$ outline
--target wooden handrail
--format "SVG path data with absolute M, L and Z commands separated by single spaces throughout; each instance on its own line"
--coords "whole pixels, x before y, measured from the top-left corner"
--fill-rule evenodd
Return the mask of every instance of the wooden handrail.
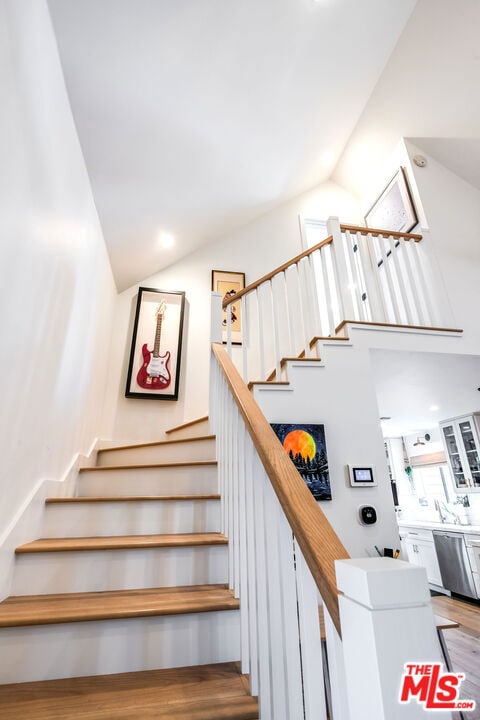
M 212 349 L 259 456 L 293 532 L 297 540 L 320 593 L 338 632 L 341 636 L 338 600 L 334 561 L 340 559 L 348 559 L 349 555 L 324 514 L 311 494 L 291 460 L 279 442 L 275 434 L 222 345 L 214 343 Z
M 240 291 L 223 301 L 222 306 L 224 310 L 228 305 L 237 301 L 242 297 L 256 288 L 263 283 L 273 278 L 274 276 L 290 267 L 311 254 L 315 251 L 320 249 L 324 246 L 333 242 L 333 237 L 329 235 L 329 237 L 283 264 L 278 267 L 266 275 L 254 282 L 250 284 Z
M 363 226 L 357 226 L 340 224 L 340 228 L 342 232 L 348 231 L 356 233 L 358 232 L 364 235 L 372 234 L 370 235 L 389 237 L 402 238 L 406 240 L 413 240 L 416 242 L 422 241 L 423 236 L 419 234 L 409 233 L 403 233 L 395 231 L 385 230 L 365 227 Z

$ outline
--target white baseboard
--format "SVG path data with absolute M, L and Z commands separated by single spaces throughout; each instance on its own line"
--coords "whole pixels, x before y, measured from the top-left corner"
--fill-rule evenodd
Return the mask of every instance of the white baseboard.
M 8 596 L 11 589 L 15 556 L 15 547 L 40 537 L 42 528 L 46 497 L 67 497 L 74 496 L 78 471 L 82 467 L 93 466 L 96 462 L 97 449 L 99 441 L 96 437 L 85 455 L 79 453 L 75 454 L 62 476 L 57 480 L 49 478 L 40 478 L 36 483 L 13 518 L 8 526 L 0 537 L 0 601 Z

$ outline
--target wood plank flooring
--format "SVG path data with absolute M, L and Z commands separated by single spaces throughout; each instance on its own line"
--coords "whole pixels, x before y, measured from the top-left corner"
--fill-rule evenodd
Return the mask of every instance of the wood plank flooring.
M 248 679 L 240 673 L 239 663 L 223 663 L 213 665 L 102 676 L 86 677 L 0 686 L 0 717 L 4 720 L 116 720 L 249 720 L 258 719 L 258 701 L 249 695 Z
M 465 717 L 469 720 L 480 720 L 480 602 L 471 602 L 440 595 L 432 598 L 434 612 L 460 623 L 460 628 L 446 630 L 444 634 L 454 672 L 466 672 L 466 678 L 461 687 L 461 697 L 467 699 L 476 701 L 477 705 L 476 709 L 472 712 L 465 713 Z
M 22 596 L 10 596 L 0 604 L 0 627 L 12 627 L 127 618 L 229 610 L 239 609 L 239 602 L 226 585 L 201 585 L 169 588 L 160 588 L 133 590 Z

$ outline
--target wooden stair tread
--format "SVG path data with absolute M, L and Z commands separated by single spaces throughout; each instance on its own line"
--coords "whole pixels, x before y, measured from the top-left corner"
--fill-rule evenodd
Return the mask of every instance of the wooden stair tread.
M 187 443 L 199 441 L 208 441 L 215 440 L 215 435 L 208 434 L 210 435 L 205 435 L 194 437 L 166 440 L 135 444 L 121 445 L 102 448 L 98 449 L 98 454 L 107 452 L 133 449 L 137 449 L 149 447 L 156 447 L 169 446 L 175 444 Z
M 267 380 L 262 381 L 250 381 L 248 384 L 248 389 L 250 390 L 256 386 L 286 386 L 290 385 L 290 381 L 281 381 Z
M 239 663 L 221 663 L 201 666 L 95 676 L 8 685 L 2 685 L 0 692 L 0 717 L 4 720 L 68 720 L 139 720 L 146 718 L 165 720 L 172 717 L 181 720 L 252 720 L 258 718 L 257 700 L 249 695 L 248 679 L 240 673 Z
M 383 327 L 407 329 L 430 331 L 435 332 L 463 333 L 463 329 L 456 328 L 440 327 L 416 325 L 412 325 L 397 323 L 393 323 L 356 320 L 343 320 L 335 329 L 336 334 L 347 325 L 363 325 L 375 327 Z
M 195 466 L 216 466 L 218 461 L 210 460 L 205 460 L 201 461 L 193 461 L 175 462 L 127 465 L 109 466 L 96 466 L 80 468 L 79 473 L 98 472 L 106 472 L 114 470 L 123 470 L 127 469 L 130 470 L 152 468 L 169 468 Z
M 224 545 L 228 543 L 228 539 L 221 533 L 194 533 L 182 534 L 112 536 L 57 538 L 43 538 L 27 543 L 16 548 L 15 553 L 20 554 L 27 553 L 81 551 L 119 549 L 133 549 L 171 547 L 182 547 L 202 545 Z
M 146 495 L 136 496 L 93 496 L 50 498 L 45 499 L 46 504 L 90 503 L 129 502 L 142 502 L 185 501 L 192 501 L 218 500 L 221 498 L 220 494 L 187 494 L 185 495 Z
M 165 434 L 167 434 L 193 426 L 193 425 L 201 423 L 206 421 L 210 418 L 209 417 L 208 415 L 197 419 L 186 422 L 182 424 L 169 429 L 165 431 Z
M 9 627 L 39 625 L 156 616 L 238 609 L 240 603 L 226 585 L 201 585 L 169 588 L 155 588 L 131 590 L 22 596 L 10 596 L 0 604 L 0 627 Z

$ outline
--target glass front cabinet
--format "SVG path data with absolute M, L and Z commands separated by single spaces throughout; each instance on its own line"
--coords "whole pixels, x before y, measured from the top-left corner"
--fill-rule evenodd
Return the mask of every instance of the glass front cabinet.
M 457 418 L 440 423 L 442 437 L 456 490 L 463 493 L 480 491 L 480 431 L 480 413 L 475 413 L 471 415 Z

